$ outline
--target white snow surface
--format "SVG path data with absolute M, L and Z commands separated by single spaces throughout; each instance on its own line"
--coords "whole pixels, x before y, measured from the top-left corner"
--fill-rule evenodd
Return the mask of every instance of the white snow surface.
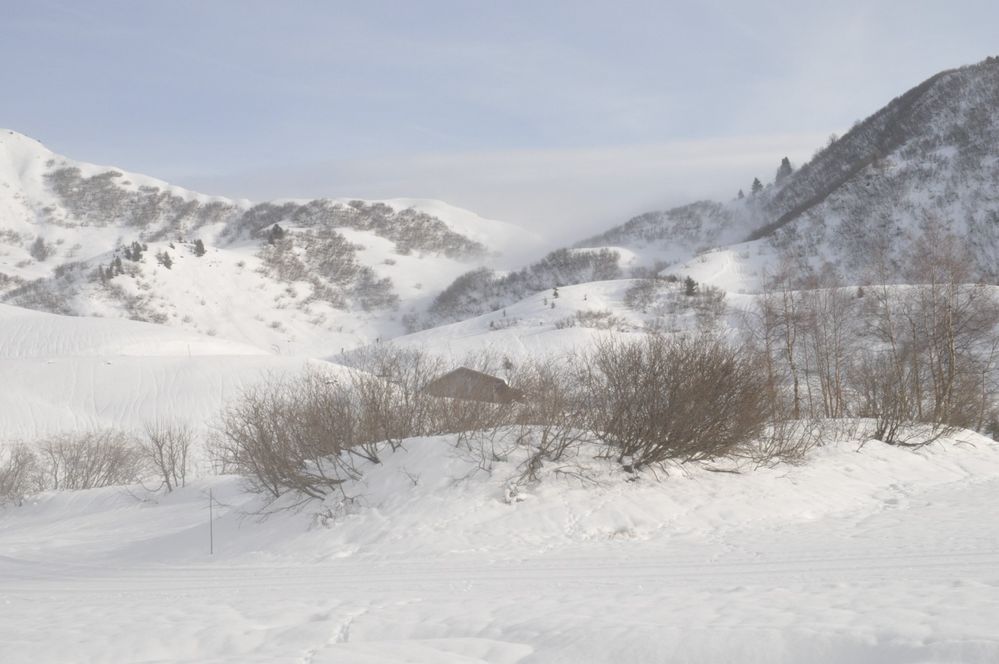
M 597 482 L 584 483 L 549 466 L 540 484 L 524 485 L 513 501 L 507 484 L 517 473 L 517 455 L 480 471 L 477 460 L 448 438 L 415 439 L 367 469 L 364 482 L 346 486 L 355 501 L 322 526 L 309 508 L 255 516 L 262 503 L 233 476 L 202 480 L 165 497 L 119 488 L 42 495 L 21 507 L 0 511 L 0 649 L 4 662 L 245 662 L 515 664 L 566 662 L 838 663 L 999 662 L 999 532 L 994 507 L 999 499 L 999 445 L 969 432 L 918 451 L 846 442 L 816 450 L 806 465 L 732 474 L 696 467 L 635 481 L 593 459 L 576 459 Z M 214 555 L 209 555 L 208 490 L 214 494 Z
M 162 326 L 125 320 L 59 316 L 0 304 L 0 444 L 12 441 L 32 441 L 51 434 L 108 427 L 139 431 L 147 424 L 184 421 L 201 433 L 211 428 L 225 403 L 239 394 L 240 390 L 271 375 L 299 374 L 309 366 L 338 371 L 334 365 L 306 358 L 275 355 L 249 345 Z

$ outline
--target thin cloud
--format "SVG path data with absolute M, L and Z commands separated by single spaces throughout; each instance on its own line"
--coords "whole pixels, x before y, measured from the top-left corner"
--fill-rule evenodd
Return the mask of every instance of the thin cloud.
M 566 149 L 478 151 L 443 154 L 429 153 L 372 159 L 332 161 L 250 172 L 234 175 L 181 177 L 179 182 L 204 192 L 259 200 L 272 197 L 337 197 L 386 198 L 399 196 L 439 198 L 487 216 L 519 224 L 542 234 L 552 243 L 576 239 L 625 220 L 628 215 L 655 208 L 686 203 L 703 197 L 730 199 L 740 188 L 747 189 L 754 176 L 769 181 L 784 155 L 801 165 L 831 132 L 814 133 L 681 141 L 653 145 Z

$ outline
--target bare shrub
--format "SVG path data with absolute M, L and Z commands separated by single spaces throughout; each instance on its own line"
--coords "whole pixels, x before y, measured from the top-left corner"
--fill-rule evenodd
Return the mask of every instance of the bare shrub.
M 726 297 L 726 292 L 719 288 L 702 283 L 696 294 L 690 299 L 694 309 L 697 323 L 701 331 L 708 331 L 716 328 L 727 310 Z
M 643 278 L 636 278 L 626 290 L 624 294 L 624 301 L 625 305 L 634 310 L 645 312 L 648 308 L 654 304 L 659 295 L 660 290 L 666 285 L 667 281 L 653 277 L 645 277 Z
M 223 470 L 241 473 L 249 478 L 254 489 L 271 494 L 275 499 L 290 490 L 312 498 L 320 498 L 338 489 L 345 481 L 359 477 L 350 456 L 357 444 L 358 419 L 350 391 L 342 382 L 324 374 L 313 372 L 294 379 L 274 377 L 260 384 L 247 388 L 236 401 L 227 406 L 222 414 L 218 434 L 213 442 L 212 453 Z
M 608 310 L 581 310 L 576 312 L 569 320 L 574 321 L 573 325 L 567 325 L 571 327 L 577 324 L 581 327 L 608 330 L 623 329 L 627 327 L 625 321 Z
M 995 328 L 999 322 L 999 305 L 988 286 L 966 283 L 970 278 L 963 243 L 953 237 L 927 229 L 916 245 L 923 283 L 905 287 L 876 286 L 866 290 L 871 294 L 865 297 L 868 325 L 865 333 L 872 342 L 851 368 L 852 383 L 859 396 L 858 414 L 874 419 L 873 437 L 890 444 L 925 444 L 956 428 L 985 429 L 992 405 L 990 383 L 995 370 L 996 346 Z
M 380 344 L 352 353 L 345 361 L 347 365 L 360 370 L 349 377 L 350 387 L 356 392 L 364 423 L 363 438 L 369 441 L 388 441 L 394 449 L 403 438 L 438 433 L 447 428 L 439 422 L 441 405 L 437 399 L 423 392 L 423 387 L 451 367 L 440 358 L 416 350 L 404 349 L 388 344 Z
M 177 488 L 185 486 L 190 464 L 189 455 L 193 436 L 190 428 L 184 424 L 172 423 L 174 424 L 147 424 L 145 428 L 145 437 L 139 444 L 147 466 L 155 473 L 168 493 Z
M 753 358 L 715 339 L 702 336 L 675 338 L 655 336 L 639 342 L 607 341 L 598 346 L 592 357 L 588 374 L 591 426 L 594 435 L 612 448 L 619 462 L 632 469 L 666 461 L 686 462 L 710 459 L 730 454 L 759 436 L 767 421 L 764 376 Z
M 740 452 L 740 456 L 746 457 L 758 467 L 770 467 L 781 463 L 798 464 L 802 463 L 810 450 L 830 439 L 829 435 L 839 429 L 828 426 L 830 421 L 814 418 L 795 420 L 782 416 L 770 419 L 759 438 Z
M 38 489 L 38 458 L 25 446 L 19 444 L 4 448 L 0 448 L 0 506 L 7 504 L 21 505 L 25 497 Z
M 139 480 L 143 472 L 143 456 L 134 439 L 125 432 L 109 429 L 91 432 L 61 434 L 42 441 L 38 448 L 38 457 L 40 466 L 39 483 L 42 488 L 54 490 L 75 490 L 129 484 Z
M 516 419 L 521 431 L 517 439 L 530 445 L 530 453 L 523 469 L 523 479 L 536 480 L 544 461 L 560 461 L 582 442 L 593 438 L 586 427 L 586 394 L 581 379 L 582 373 L 579 361 L 573 357 L 562 357 L 557 359 L 534 360 L 519 368 L 513 376 L 512 384 L 526 395 L 517 408 Z

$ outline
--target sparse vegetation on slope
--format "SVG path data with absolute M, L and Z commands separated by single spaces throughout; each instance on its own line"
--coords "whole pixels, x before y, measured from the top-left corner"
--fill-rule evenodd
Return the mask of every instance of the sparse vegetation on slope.
M 615 279 L 622 277 L 618 253 L 608 249 L 590 250 L 560 249 L 549 254 L 539 261 L 518 271 L 502 275 L 486 268 L 480 268 L 461 275 L 437 296 L 429 307 L 425 316 L 410 317 L 408 325 L 411 330 L 423 329 L 464 319 L 500 309 L 534 293 L 574 284 Z

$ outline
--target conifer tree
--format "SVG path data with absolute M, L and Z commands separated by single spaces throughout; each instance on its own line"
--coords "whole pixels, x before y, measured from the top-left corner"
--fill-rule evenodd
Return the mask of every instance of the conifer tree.
M 689 297 L 696 295 L 697 291 L 697 282 L 689 276 L 687 276 L 684 281 L 684 294 Z
M 785 156 L 782 160 L 776 174 L 775 182 L 780 183 L 793 172 L 793 169 L 787 156 Z
M 285 236 L 285 232 L 283 228 L 279 224 L 275 224 L 271 229 L 268 234 L 268 243 L 273 244 Z

